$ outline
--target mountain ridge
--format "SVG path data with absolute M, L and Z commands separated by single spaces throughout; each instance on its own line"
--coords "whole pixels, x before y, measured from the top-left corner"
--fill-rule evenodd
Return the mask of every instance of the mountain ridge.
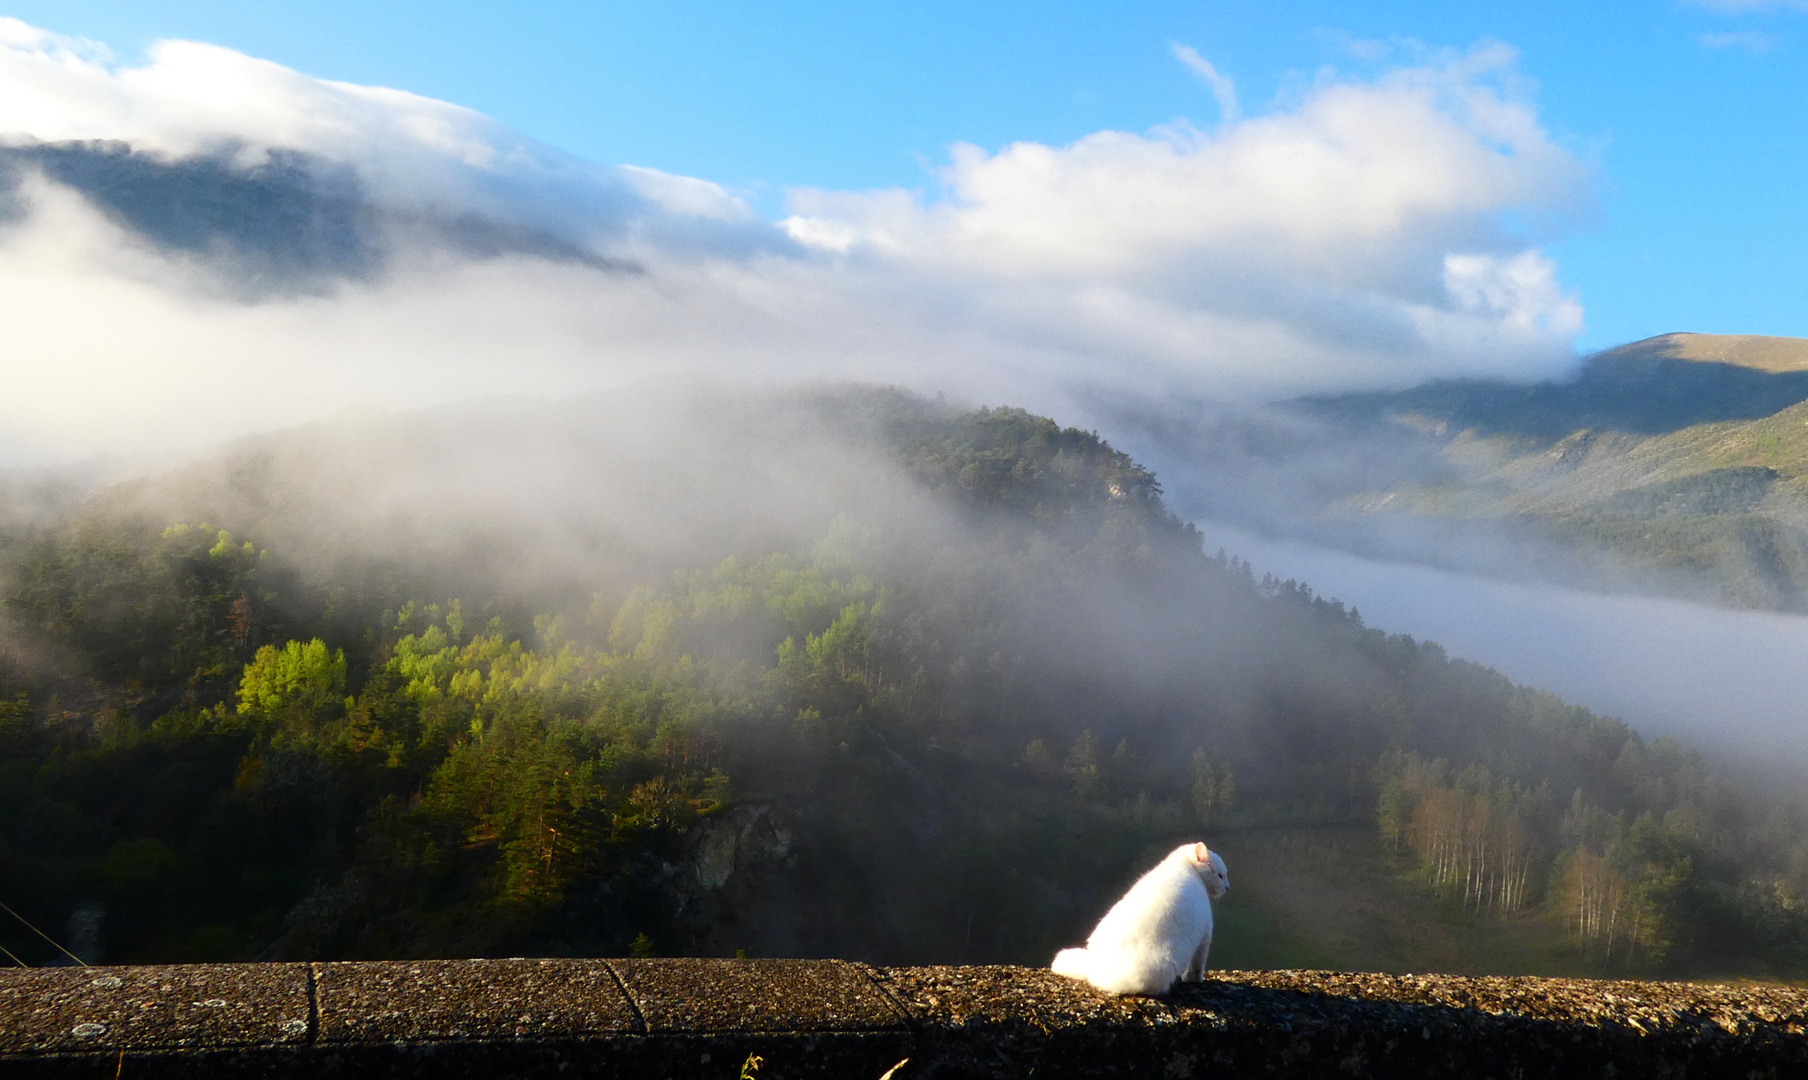
M 75 192 L 130 236 L 167 255 L 200 264 L 229 292 L 246 299 L 328 292 L 337 282 L 378 280 L 405 252 L 439 252 L 470 259 L 524 256 L 618 271 L 635 271 L 633 264 L 604 256 L 551 231 L 479 211 L 390 206 L 375 197 L 357 170 L 299 150 L 259 149 L 228 143 L 204 154 L 175 158 L 109 140 L 50 142 L 16 139 L 0 143 L 0 224 L 16 224 L 26 216 L 24 182 L 33 175 Z
M 1808 338 L 1744 334 L 1712 334 L 1693 332 L 1670 332 L 1613 347 L 1594 354 L 1597 358 L 1639 358 L 1650 355 L 1658 358 L 1729 364 L 1774 373 L 1808 370 Z
M 1364 554 L 1513 579 L 1528 578 L 1603 592 L 1640 592 L 1745 608 L 1808 612 L 1808 340 L 1747 335 L 1666 334 L 1595 353 L 1569 381 L 1519 384 L 1473 379 L 1432 382 L 1405 390 L 1298 398 L 1263 410 L 1215 411 L 1156 424 L 1125 416 L 1170 463 L 1188 467 L 1190 512 L 1274 535 L 1291 536 Z

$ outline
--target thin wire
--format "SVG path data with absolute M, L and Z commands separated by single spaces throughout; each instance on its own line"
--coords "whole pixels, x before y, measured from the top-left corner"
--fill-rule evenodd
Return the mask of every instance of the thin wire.
M 30 966 L 8 950 L 4 946 L 0 946 L 0 952 L 2 952 L 16 964 L 21 967 L 28 967 Z
M 83 967 L 91 966 L 78 956 L 68 950 L 1 901 L 0 909 L 11 915 L 67 956 Z

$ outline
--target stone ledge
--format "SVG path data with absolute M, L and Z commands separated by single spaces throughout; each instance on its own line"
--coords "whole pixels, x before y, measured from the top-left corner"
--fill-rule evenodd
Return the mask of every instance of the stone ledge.
M 894 1080 L 922 1077 L 1195 1075 L 1501 1077 L 1547 1075 L 1808 1076 L 1808 991 L 1780 987 L 1304 972 L 1218 972 L 1163 999 L 1113 999 L 1044 970 L 1003 967 L 876 968 L 838 960 L 498 960 L 32 969 L 0 972 L 0 1076 L 243 1077 L 738 1077 L 751 1055 L 761 1058 L 756 1077 L 880 1077 L 906 1057 Z

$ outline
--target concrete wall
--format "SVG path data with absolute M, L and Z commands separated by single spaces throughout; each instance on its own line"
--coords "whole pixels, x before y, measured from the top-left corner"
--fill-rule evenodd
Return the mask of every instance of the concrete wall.
M 500 960 L 31 969 L 0 972 L 0 1078 L 23 1077 L 577 1077 L 832 1077 L 875 1080 L 923 1077 L 1242 1076 L 1532 1077 L 1550 1074 L 1808 1077 L 1808 991 L 1772 987 L 1303 972 L 1219 972 L 1164 999 L 1112 999 L 1046 971 L 1006 967 L 886 969 L 833 960 Z

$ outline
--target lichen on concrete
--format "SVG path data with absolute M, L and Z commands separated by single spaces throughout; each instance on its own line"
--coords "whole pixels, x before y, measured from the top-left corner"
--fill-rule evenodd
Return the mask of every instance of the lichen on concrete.
M 519 1039 L 560 1039 L 635 1033 L 642 1030 L 634 1007 L 607 966 L 590 961 L 574 960 L 343 962 L 314 965 L 320 1043 L 341 1044 Z
M 49 968 L 7 971 L 0 979 L 0 1054 L 9 1059 L 24 1055 L 69 1053 L 85 1055 L 145 1051 L 305 1044 L 311 1032 L 307 965 L 299 964 Z
M 903 1059 L 892 1080 L 935 1077 L 1262 1076 L 1514 1077 L 1550 1075 L 1808 1076 L 1808 992 L 1788 987 L 1293 971 L 1219 972 L 1160 998 L 1112 998 L 1045 970 L 1007 967 L 876 968 L 837 960 L 497 960 L 46 969 L 0 972 L 0 1077 L 78 1076 L 185 1077 L 506 1077 L 511 1076 L 736 1077 L 757 1057 L 756 1077 L 879 1077 Z

